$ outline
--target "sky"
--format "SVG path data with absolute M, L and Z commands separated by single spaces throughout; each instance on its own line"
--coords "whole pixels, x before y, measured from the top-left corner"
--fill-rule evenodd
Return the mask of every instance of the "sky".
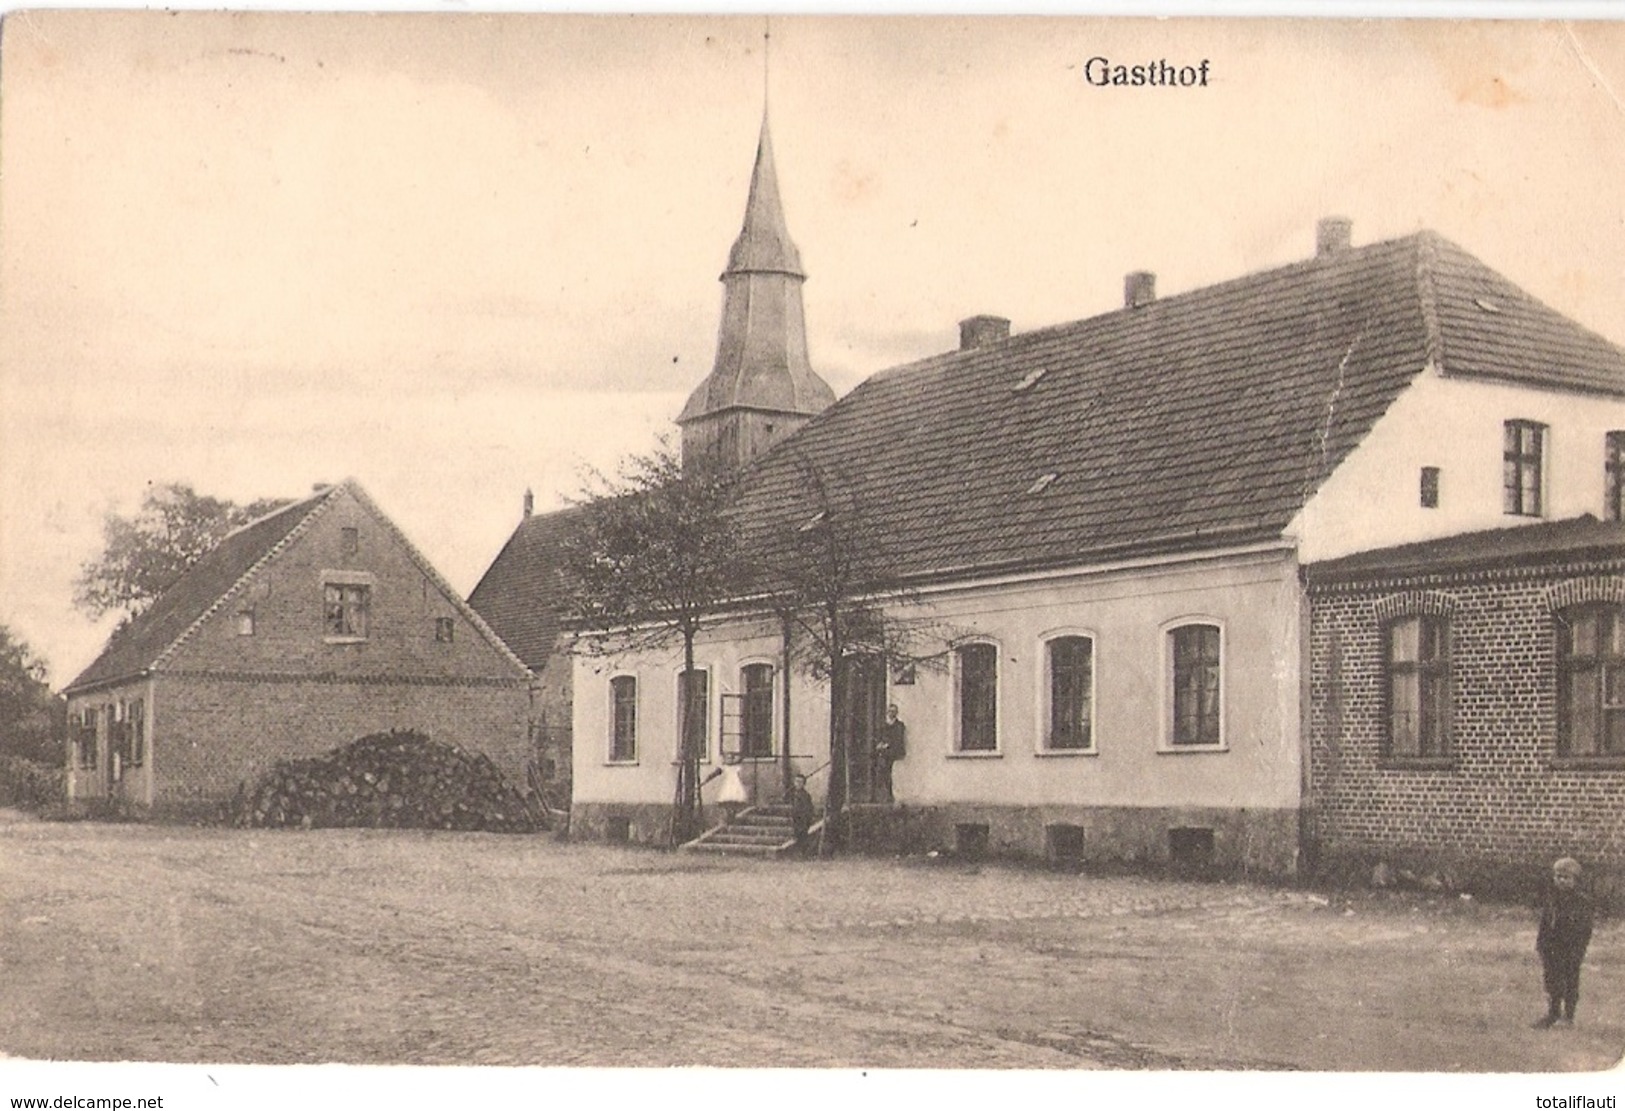
M 809 275 L 804 294 L 812 364 L 840 394 L 877 370 L 953 348 L 959 319 L 982 312 L 1008 316 L 1017 332 L 1115 309 L 1127 271 L 1152 270 L 1164 295 L 1310 256 L 1318 217 L 1349 216 L 1356 245 L 1432 227 L 1578 322 L 1625 343 L 1625 24 L 773 16 L 765 66 L 763 17 L 93 12 L 11 13 L 0 37 L 0 620 L 35 646 L 61 686 L 92 659 L 109 629 L 72 609 L 72 578 L 99 550 L 103 515 L 134 510 L 148 486 L 179 481 L 232 500 L 305 495 L 313 484 L 354 477 L 465 596 L 516 526 L 527 487 L 543 511 L 582 489 L 582 473 L 653 445 L 712 364 L 727 251 L 739 228 L 766 93 L 787 220 Z M 1095 88 L 1085 78 L 1087 59 L 1210 65 L 1207 88 Z

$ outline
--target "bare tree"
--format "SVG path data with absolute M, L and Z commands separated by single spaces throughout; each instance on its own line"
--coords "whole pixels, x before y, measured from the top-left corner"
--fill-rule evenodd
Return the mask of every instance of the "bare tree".
M 797 459 L 802 516 L 772 536 L 760 536 L 757 573 L 783 626 L 786 652 L 811 679 L 829 685 L 829 771 L 821 852 L 828 853 L 844 842 L 851 763 L 845 719 L 852 696 L 850 662 L 858 653 L 880 658 L 888 668 L 941 666 L 950 634 L 917 608 L 920 599 L 897 574 L 898 563 L 880 527 L 866 517 L 858 500 L 842 491 L 850 486 L 805 458 Z
M 667 442 L 653 453 L 628 459 L 614 477 L 593 474 L 581 503 L 581 523 L 563 543 L 567 574 L 573 584 L 580 639 L 577 650 L 598 654 L 657 649 L 681 642 L 683 659 L 680 755 L 671 826 L 671 840 L 677 845 L 697 835 L 700 812 L 699 762 L 707 702 L 694 691 L 696 637 L 748 583 L 732 524 L 725 515 L 734 486 L 729 472 L 691 463 L 686 467 Z

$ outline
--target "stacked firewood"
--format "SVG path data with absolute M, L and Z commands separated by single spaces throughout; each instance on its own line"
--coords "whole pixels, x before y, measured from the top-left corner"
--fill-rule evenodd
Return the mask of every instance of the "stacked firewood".
M 321 756 L 281 762 L 251 788 L 242 788 L 233 807 L 233 824 L 250 827 L 364 827 L 529 832 L 538 828 L 543 811 L 511 786 L 488 757 L 438 743 L 413 730 L 372 734 Z

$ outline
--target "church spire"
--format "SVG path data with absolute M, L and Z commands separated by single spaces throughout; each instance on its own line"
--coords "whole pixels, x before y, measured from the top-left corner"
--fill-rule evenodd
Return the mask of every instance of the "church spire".
M 833 402 L 833 390 L 809 367 L 801 287 L 806 278 L 797 249 L 789 235 L 778 184 L 766 103 L 743 222 L 723 273 L 724 300 L 713 372 L 691 394 L 679 418 L 685 463 L 702 459 L 728 467 L 740 466 L 784 438 Z
M 798 250 L 790 238 L 784 215 L 775 166 L 768 115 L 764 106 L 757 151 L 742 229 L 731 250 L 726 275 L 750 271 L 783 273 L 805 281 Z

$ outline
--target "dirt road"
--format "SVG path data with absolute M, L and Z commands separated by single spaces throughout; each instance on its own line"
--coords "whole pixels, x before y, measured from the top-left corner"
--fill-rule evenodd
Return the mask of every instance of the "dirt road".
M 1540 1033 L 1527 1028 L 1542 1004 L 1529 912 L 1453 899 L 1368 895 L 1346 904 L 1299 891 L 1074 875 L 922 860 L 769 861 L 707 858 L 492 835 L 349 831 L 271 832 L 32 822 L 0 821 L 0 1053 L 29 1058 L 200 1062 L 783 1066 L 1542 1071 L 1607 1068 L 1625 1049 L 1625 930 L 1604 922 L 1591 949 L 1577 1028 Z

